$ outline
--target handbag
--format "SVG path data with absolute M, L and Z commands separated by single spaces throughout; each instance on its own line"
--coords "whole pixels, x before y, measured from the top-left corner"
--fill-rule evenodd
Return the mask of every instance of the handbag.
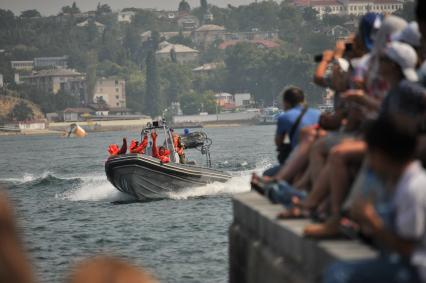
M 284 164 L 287 159 L 291 153 L 293 148 L 292 149 L 291 140 L 295 133 L 305 113 L 307 112 L 308 108 L 306 105 L 292 126 L 289 133 L 289 142 L 284 142 L 277 148 L 278 154 L 277 158 L 280 164 Z

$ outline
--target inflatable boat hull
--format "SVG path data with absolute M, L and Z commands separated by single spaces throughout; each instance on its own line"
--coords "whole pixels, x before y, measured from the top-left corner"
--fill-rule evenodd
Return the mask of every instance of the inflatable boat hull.
M 119 190 L 136 198 L 143 201 L 148 200 L 169 198 L 171 193 L 176 193 L 192 187 L 196 187 L 215 182 L 226 182 L 232 177 L 224 172 L 212 169 L 189 165 L 172 163 L 161 164 L 159 160 L 148 156 L 137 154 L 128 154 L 109 158 L 105 164 L 105 169 L 108 180 Z

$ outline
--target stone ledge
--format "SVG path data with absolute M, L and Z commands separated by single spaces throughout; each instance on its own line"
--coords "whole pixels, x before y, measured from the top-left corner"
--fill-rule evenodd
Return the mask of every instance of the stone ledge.
M 305 225 L 310 224 L 310 220 L 277 220 L 276 216 L 283 208 L 279 205 L 273 205 L 266 199 L 254 192 L 235 195 L 233 202 L 234 220 L 229 232 L 230 242 L 229 252 L 230 258 L 230 282 L 319 282 L 324 268 L 332 262 L 338 260 L 352 260 L 373 257 L 377 255 L 374 250 L 360 242 L 342 239 L 336 240 L 314 240 L 303 237 L 303 229 Z

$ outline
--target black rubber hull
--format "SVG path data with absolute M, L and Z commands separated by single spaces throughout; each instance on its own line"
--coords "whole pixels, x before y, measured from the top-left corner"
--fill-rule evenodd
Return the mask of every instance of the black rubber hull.
M 151 200 L 168 198 L 171 193 L 175 193 L 192 187 L 196 187 L 215 182 L 227 182 L 231 177 L 230 175 L 221 171 L 201 167 L 175 163 L 161 164 L 158 159 L 138 154 L 128 154 L 110 158 L 105 164 L 105 169 L 108 180 L 119 190 L 133 196 L 139 200 Z

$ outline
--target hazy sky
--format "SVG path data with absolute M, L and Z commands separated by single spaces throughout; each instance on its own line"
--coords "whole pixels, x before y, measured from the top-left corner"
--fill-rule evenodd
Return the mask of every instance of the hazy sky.
M 114 11 L 125 7 L 148 8 L 169 9 L 176 9 L 180 0 L 75 0 L 79 8 L 83 11 L 91 10 L 95 9 L 98 2 L 109 4 Z M 48 15 L 57 14 L 61 7 L 72 4 L 73 0 L 0 0 L 0 8 L 12 10 L 15 14 L 19 14 L 21 11 L 31 9 L 36 9 L 44 15 Z M 209 3 L 220 6 L 226 6 L 227 4 L 238 5 L 253 2 L 253 0 L 210 0 Z M 198 0 L 188 0 L 188 1 L 192 7 L 198 6 L 200 1 Z

